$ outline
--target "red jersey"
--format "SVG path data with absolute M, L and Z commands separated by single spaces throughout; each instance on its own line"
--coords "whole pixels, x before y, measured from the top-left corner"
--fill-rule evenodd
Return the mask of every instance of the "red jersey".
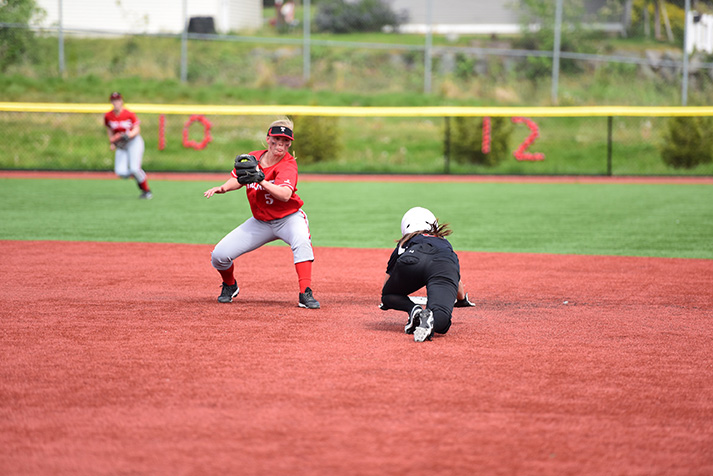
M 304 202 L 296 193 L 297 189 L 298 170 L 295 158 L 289 152 L 276 164 L 269 167 L 259 166 L 265 175 L 266 180 L 276 185 L 288 187 L 292 190 L 292 194 L 287 202 L 280 201 L 272 196 L 261 186 L 255 183 L 246 185 L 246 193 L 251 209 L 254 218 L 263 221 L 279 219 L 298 211 L 302 206 Z M 250 152 L 250 154 L 260 159 L 268 150 Z M 234 169 L 231 173 L 233 178 L 237 178 Z
M 118 133 L 127 132 L 140 122 L 134 113 L 126 109 L 122 109 L 118 115 L 115 114 L 114 110 L 107 112 L 104 117 L 105 125 L 110 128 L 113 134 Z

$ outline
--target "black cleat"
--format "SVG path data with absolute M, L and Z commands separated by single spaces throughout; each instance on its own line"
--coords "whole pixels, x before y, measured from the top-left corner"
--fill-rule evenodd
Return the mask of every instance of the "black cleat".
M 320 303 L 313 297 L 311 288 L 307 287 L 304 293 L 299 293 L 299 307 L 311 309 L 320 309 Z
M 218 298 L 218 302 L 224 303 L 228 303 L 232 302 L 232 299 L 236 297 L 239 292 L 239 287 L 236 285 L 238 284 L 228 285 L 223 282 L 221 294 Z

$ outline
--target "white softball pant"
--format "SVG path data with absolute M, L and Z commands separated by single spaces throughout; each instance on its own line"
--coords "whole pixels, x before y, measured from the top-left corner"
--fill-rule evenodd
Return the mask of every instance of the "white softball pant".
M 294 263 L 314 260 L 308 221 L 306 214 L 301 210 L 280 219 L 269 221 L 261 221 L 251 217 L 223 238 L 215 247 L 211 254 L 212 266 L 218 270 L 225 270 L 230 268 L 234 259 L 243 254 L 254 250 L 272 241 L 279 239 L 290 245 L 293 253 Z
M 119 177 L 126 178 L 133 176 L 138 183 L 142 183 L 146 178 L 146 174 L 142 167 L 142 161 L 145 148 L 145 144 L 143 139 L 139 134 L 135 138 L 129 141 L 125 149 L 121 149 L 117 148 L 115 152 L 115 172 Z

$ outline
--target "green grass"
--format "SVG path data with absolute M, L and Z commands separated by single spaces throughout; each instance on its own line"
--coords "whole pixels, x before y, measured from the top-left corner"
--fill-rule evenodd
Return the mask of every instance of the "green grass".
M 474 251 L 672 257 L 713 259 L 713 250 L 710 239 L 713 233 L 713 187 L 704 185 L 423 183 L 340 182 L 302 182 L 298 194 L 305 200 L 315 247 L 391 248 L 398 235 L 401 216 L 409 208 L 417 205 L 429 207 L 444 222 L 450 223 L 454 231 L 451 241 L 456 249 Z M 214 182 L 150 181 L 156 197 L 150 201 L 138 201 L 138 190 L 132 181 L 110 180 L 55 180 L 1 179 L 0 186 L 0 239 L 189 243 L 214 244 L 251 214 L 242 190 L 206 199 L 201 195 Z

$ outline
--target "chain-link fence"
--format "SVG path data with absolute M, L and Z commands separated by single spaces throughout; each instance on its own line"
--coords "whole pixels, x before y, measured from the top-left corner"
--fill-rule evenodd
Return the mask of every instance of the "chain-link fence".
M 351 26 L 343 24 L 355 14 L 328 7 L 333 4 L 356 3 L 333 0 L 299 1 L 289 19 L 274 14 L 273 1 L 259 4 L 259 20 L 234 31 L 218 10 L 213 17 L 189 17 L 207 2 L 188 0 L 166 4 L 157 0 L 137 3 L 136 11 L 125 11 L 123 15 L 144 19 L 121 23 L 112 18 L 97 19 L 130 2 L 97 1 L 85 9 L 72 2 L 41 1 L 52 6 L 51 18 L 29 24 L 0 22 L 0 29 L 29 29 L 37 34 L 30 60 L 6 66 L 5 71 L 33 77 L 62 76 L 69 78 L 132 76 L 141 79 L 172 79 L 197 84 L 219 83 L 250 87 L 308 87 L 315 91 L 429 93 L 439 97 L 468 99 L 494 104 L 543 105 L 627 104 L 632 105 L 707 105 L 713 98 L 713 39 L 705 16 L 690 9 L 689 1 L 647 2 L 640 0 L 523 0 L 508 2 L 435 0 L 385 2 L 399 12 L 392 18 L 379 18 L 385 13 L 364 14 Z M 155 16 L 149 16 L 151 5 L 175 21 L 157 31 Z M 379 20 L 396 24 L 369 31 Z M 256 2 L 233 0 L 225 5 L 251 4 Z M 687 35 L 691 54 L 683 54 Z M 216 25 L 221 23 L 224 33 L 216 33 Z M 294 1 L 276 2 L 284 8 Z M 195 21 L 210 18 L 208 26 Z M 693 2 L 700 7 L 706 7 L 706 2 Z M 117 30 L 115 25 L 124 25 L 126 30 Z
M 330 154 L 314 155 L 299 138 L 308 135 L 309 124 L 287 105 L 284 112 L 294 118 L 297 125 L 293 151 L 303 172 L 326 173 L 417 173 L 556 175 L 713 175 L 712 148 L 706 132 L 711 123 L 677 125 L 673 116 L 626 116 L 626 111 L 617 111 L 618 116 L 604 115 L 593 109 L 592 114 L 567 117 L 539 117 L 527 108 L 513 108 L 510 116 L 458 116 L 459 107 L 441 115 L 419 108 L 400 112 L 397 117 L 364 107 L 347 116 L 334 115 L 327 109 L 331 132 L 327 139 L 334 148 Z M 145 106 L 146 112 L 138 112 L 146 148 L 144 163 L 148 171 L 229 171 L 235 156 L 265 146 L 265 130 L 275 115 L 225 113 L 194 105 L 191 112 L 160 114 L 161 106 Z M 103 123 L 103 114 L 98 110 L 94 113 L 37 112 L 0 111 L 0 129 L 3 141 L 0 169 L 57 169 L 112 170 L 113 159 Z M 671 139 L 673 126 L 704 129 L 696 140 L 702 144 L 698 150 L 686 151 L 688 136 Z M 678 140 L 682 151 L 694 156 L 692 162 L 672 163 L 665 154 Z M 700 120 L 709 120 L 711 116 L 700 116 Z
M 580 106 L 615 104 L 637 106 L 701 106 L 713 103 L 713 63 L 703 41 L 689 54 L 683 47 L 688 32 L 698 32 L 693 11 L 685 22 L 689 2 L 522 0 L 509 7 L 486 1 L 480 8 L 471 1 L 389 2 L 393 7 L 415 6 L 398 18 L 398 25 L 373 31 L 327 32 L 325 14 L 330 0 L 297 2 L 294 18 L 277 16 L 271 2 L 261 6 L 260 21 L 253 29 L 201 30 L 190 14 L 198 0 L 185 0 L 161 6 L 178 18 L 177 31 L 152 32 L 148 20 L 140 28 L 117 30 L 82 27 L 81 8 L 41 24 L 0 23 L 0 30 L 33 32 L 32 53 L 4 67 L 4 77 L 44 80 L 59 76 L 78 84 L 129 77 L 139 91 L 144 80 L 159 80 L 156 93 L 167 102 L 182 102 L 184 87 L 223 88 L 235 104 L 250 102 L 245 90 L 274 90 L 278 101 L 291 104 L 288 91 L 313 91 L 315 96 L 342 93 L 341 102 L 351 94 L 378 94 L 378 105 L 408 105 L 410 95 L 425 93 L 436 104 Z M 301 170 L 315 172 L 609 174 L 712 174 L 708 165 L 675 169 L 661 160 L 669 117 L 529 117 L 539 133 L 517 157 L 518 149 L 533 134 L 529 123 L 508 118 L 511 133 L 504 158 L 487 165 L 455 157 L 450 147 L 461 138 L 451 137 L 446 117 L 374 117 L 337 117 L 341 148 L 337 157 L 314 163 L 301 162 Z M 0 168 L 111 168 L 112 160 L 100 114 L 0 111 L 2 145 Z M 161 123 L 161 112 L 140 114 L 143 135 L 147 143 L 146 165 L 149 170 L 224 170 L 236 154 L 259 147 L 269 117 L 212 115 L 201 111 L 212 123 L 212 141 L 199 151 L 185 145 L 184 132 L 201 139 L 200 125 L 190 124 L 190 115 L 167 115 Z M 33 96 L 27 85 L 12 79 L 0 93 L 0 101 Z M 522 159 L 522 153 L 533 153 L 545 160 Z M 664 24 L 657 39 L 653 27 Z M 209 96 L 192 100 L 211 104 Z M 359 105 L 369 100 L 359 95 Z M 652 4 L 666 7 L 652 11 Z

